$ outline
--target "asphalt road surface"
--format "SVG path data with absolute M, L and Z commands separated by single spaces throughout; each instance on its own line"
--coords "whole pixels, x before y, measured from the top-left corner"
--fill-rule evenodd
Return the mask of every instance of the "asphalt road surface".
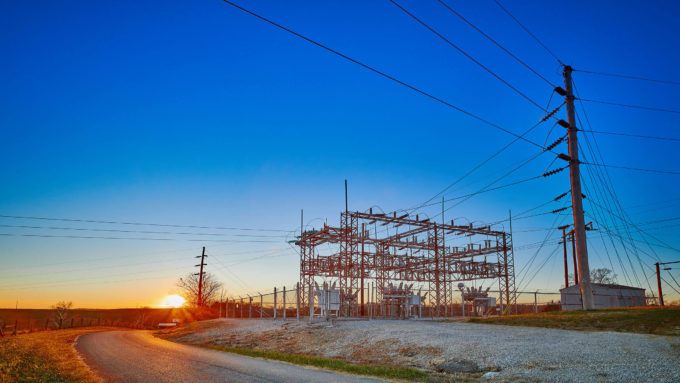
M 107 382 L 298 382 L 383 382 L 376 379 L 354 377 L 321 370 L 254 358 L 174 343 L 154 337 L 148 331 L 112 331 L 86 334 L 79 337 L 76 346 L 86 363 Z

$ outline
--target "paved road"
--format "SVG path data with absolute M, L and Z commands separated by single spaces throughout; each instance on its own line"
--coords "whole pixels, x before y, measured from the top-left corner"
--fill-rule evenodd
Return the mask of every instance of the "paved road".
M 325 371 L 277 362 L 258 359 L 218 351 L 183 345 L 156 338 L 146 331 L 112 331 L 87 334 L 79 337 L 76 346 L 86 362 L 107 382 L 268 382 L 382 382 L 375 379 L 352 377 Z

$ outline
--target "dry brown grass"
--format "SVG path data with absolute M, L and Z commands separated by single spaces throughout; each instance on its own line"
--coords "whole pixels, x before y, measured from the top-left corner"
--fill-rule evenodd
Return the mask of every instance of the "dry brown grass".
M 96 327 L 42 332 L 0 338 L 0 382 L 100 382 L 99 378 L 92 372 L 80 358 L 73 346 L 75 339 L 80 335 L 93 332 L 111 330 L 110 328 Z

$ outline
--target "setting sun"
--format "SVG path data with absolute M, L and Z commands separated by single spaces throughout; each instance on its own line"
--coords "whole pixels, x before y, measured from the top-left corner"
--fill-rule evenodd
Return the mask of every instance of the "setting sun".
M 178 295 L 169 295 L 164 301 L 164 306 L 166 306 L 176 308 L 183 306 L 186 301 L 184 298 Z

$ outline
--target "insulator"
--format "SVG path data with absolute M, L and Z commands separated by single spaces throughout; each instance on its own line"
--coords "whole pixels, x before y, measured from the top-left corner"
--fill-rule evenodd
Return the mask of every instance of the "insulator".
M 566 192 L 560 195 L 555 198 L 554 197 L 554 201 L 557 201 L 562 198 L 568 194 L 570 193 L 568 192 Z
M 565 96 L 567 95 L 566 91 L 562 88 L 560 87 L 556 87 L 554 90 L 554 92 L 558 93 L 559 95 L 564 97 Z
M 541 176 L 546 177 L 553 175 L 562 171 L 567 168 L 565 167 L 561 168 L 559 168 L 545 173 Z
M 557 123 L 561 126 L 565 128 L 569 129 L 570 127 L 569 123 L 565 121 L 560 119 Z
M 569 162 L 571 161 L 571 157 L 565 154 L 558 154 L 558 158 L 563 160 Z
M 565 208 L 556 209 L 551 212 L 553 213 L 558 213 L 566 210 L 567 208 L 568 207 L 563 207 Z
M 564 140 L 566 136 L 564 136 L 560 138 L 546 148 L 545 151 L 549 151 L 551 150 L 559 144 Z
M 564 104 L 561 105 L 557 107 L 551 112 L 546 115 L 541 121 L 542 122 L 547 120 L 555 114 Z

